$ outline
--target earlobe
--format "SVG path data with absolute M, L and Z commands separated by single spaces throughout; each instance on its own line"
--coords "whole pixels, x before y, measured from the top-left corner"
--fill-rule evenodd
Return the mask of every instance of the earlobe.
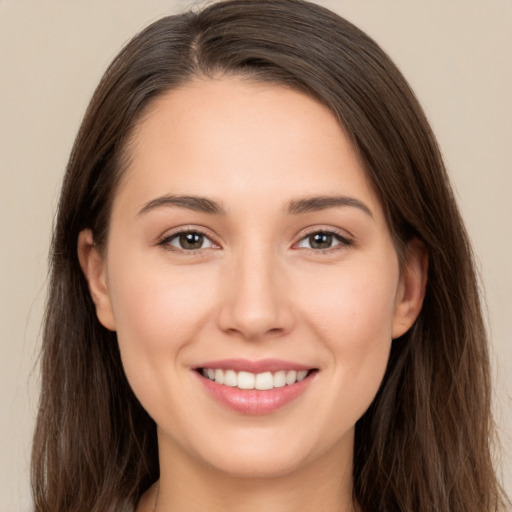
M 428 270 L 428 252 L 424 244 L 421 240 L 415 238 L 407 244 L 406 255 L 406 260 L 402 270 L 396 299 L 392 333 L 393 339 L 400 337 L 408 331 L 415 321 L 421 310 L 426 289 Z
M 106 271 L 104 258 L 95 244 L 91 230 L 87 229 L 80 232 L 78 239 L 78 246 L 77 248 L 80 265 L 88 283 L 90 293 L 93 301 L 96 307 L 96 312 L 98 319 L 103 326 L 110 330 L 115 331 L 115 322 L 110 297 L 107 286 Z

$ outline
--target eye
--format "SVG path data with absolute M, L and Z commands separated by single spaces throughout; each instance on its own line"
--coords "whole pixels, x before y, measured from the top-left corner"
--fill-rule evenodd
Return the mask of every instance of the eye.
M 163 239 L 160 243 L 160 245 L 166 246 L 172 249 L 187 251 L 196 251 L 217 246 L 203 233 L 195 230 L 188 230 L 176 233 Z
M 296 247 L 317 250 L 327 250 L 335 248 L 338 246 L 346 246 L 351 245 L 352 242 L 348 239 L 335 232 L 324 230 L 318 230 L 310 233 L 299 241 Z

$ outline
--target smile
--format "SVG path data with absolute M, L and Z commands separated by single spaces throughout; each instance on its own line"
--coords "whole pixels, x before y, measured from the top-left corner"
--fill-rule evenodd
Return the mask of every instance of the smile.
M 256 362 L 244 360 L 226 360 L 202 364 L 195 368 L 195 372 L 208 395 L 223 406 L 242 414 L 251 415 L 260 415 L 274 412 L 304 395 L 318 373 L 318 369 L 276 360 L 267 360 Z
M 294 384 L 303 380 L 309 374 L 308 370 L 302 370 L 298 371 L 294 370 L 287 371 L 281 370 L 273 373 L 269 371 L 257 374 L 245 371 L 241 371 L 206 368 L 200 370 L 203 376 L 221 385 L 232 387 L 236 387 L 242 390 L 269 390 Z

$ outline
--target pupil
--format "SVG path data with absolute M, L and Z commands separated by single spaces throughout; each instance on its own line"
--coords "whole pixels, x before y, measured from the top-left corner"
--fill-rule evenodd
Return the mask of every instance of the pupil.
M 316 233 L 310 236 L 310 246 L 315 249 L 326 249 L 331 247 L 332 243 L 332 235 L 327 233 Z
M 200 249 L 203 243 L 203 235 L 199 233 L 184 233 L 180 235 L 179 239 L 181 247 L 185 249 Z

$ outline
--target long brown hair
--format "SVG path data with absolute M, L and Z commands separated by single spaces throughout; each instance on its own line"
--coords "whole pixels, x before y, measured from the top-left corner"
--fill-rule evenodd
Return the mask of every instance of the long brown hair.
M 51 250 L 51 270 L 42 349 L 42 390 L 33 447 L 32 474 L 34 505 L 37 512 L 88 512 L 131 511 L 145 489 L 159 477 L 155 424 L 135 398 L 124 376 L 115 333 L 109 332 L 99 324 L 77 256 L 77 240 L 80 230 L 91 228 L 97 245 L 107 244 L 110 206 L 129 153 L 129 137 L 147 105 L 163 93 L 198 76 L 235 75 L 258 81 L 269 81 L 306 92 L 329 107 L 348 134 L 383 205 L 399 256 L 412 236 L 421 239 L 429 251 L 428 284 L 423 309 L 411 330 L 393 343 L 387 371 L 377 397 L 356 426 L 354 469 L 354 498 L 363 511 L 484 512 L 496 511 L 507 501 L 495 477 L 491 453 L 494 431 L 490 408 L 491 394 L 487 345 L 472 254 L 435 138 L 415 97 L 402 75 L 378 45 L 356 27 L 323 7 L 299 0 L 232 0 L 214 4 L 202 10 L 163 18 L 142 31 L 121 51 L 102 78 L 86 113 L 66 169 Z

